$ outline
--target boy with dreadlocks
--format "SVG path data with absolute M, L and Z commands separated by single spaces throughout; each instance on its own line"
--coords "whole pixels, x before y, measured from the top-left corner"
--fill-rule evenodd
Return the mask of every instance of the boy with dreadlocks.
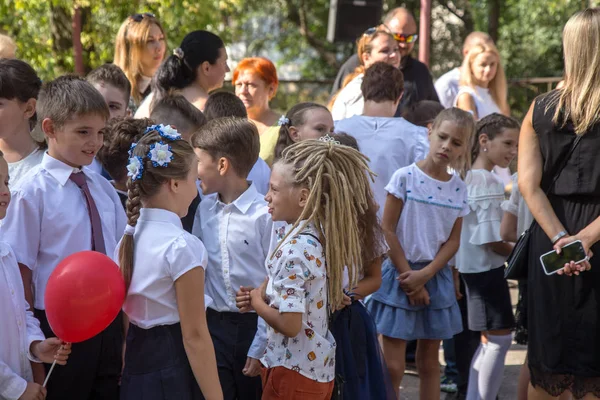
M 286 149 L 280 159 L 274 164 L 266 200 L 274 221 L 284 221 L 289 224 L 276 247 L 266 262 L 269 277 L 261 286 L 248 294 L 238 293 L 238 306 L 243 310 L 253 309 L 268 323 L 267 348 L 262 359 L 263 399 L 288 399 L 293 398 L 330 399 L 334 387 L 336 343 L 329 330 L 329 312 L 340 307 L 344 302 L 343 284 L 344 266 L 348 265 L 349 287 L 355 287 L 362 267 L 378 257 L 374 225 L 366 218 L 372 218 L 374 205 L 369 179 L 373 177 L 364 156 L 350 147 L 341 145 L 328 135 L 320 140 L 308 140 L 297 143 Z

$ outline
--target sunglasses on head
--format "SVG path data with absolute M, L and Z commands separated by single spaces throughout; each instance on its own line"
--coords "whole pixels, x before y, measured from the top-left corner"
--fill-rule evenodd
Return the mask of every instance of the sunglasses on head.
M 414 34 L 404 35 L 406 34 L 393 33 L 393 36 L 396 41 L 400 43 L 405 43 L 409 44 L 417 41 L 418 37 L 418 34 Z
M 140 22 L 146 17 L 155 18 L 155 15 L 151 13 L 137 13 L 139 14 L 134 14 L 130 16 L 131 19 L 136 22 Z

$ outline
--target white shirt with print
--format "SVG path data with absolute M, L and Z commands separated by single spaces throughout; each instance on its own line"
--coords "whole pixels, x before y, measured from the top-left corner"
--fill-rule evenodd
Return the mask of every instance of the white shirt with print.
M 268 369 L 281 366 L 297 372 L 310 379 L 320 382 L 331 382 L 335 375 L 335 341 L 328 329 L 328 294 L 324 251 L 315 228 L 310 225 L 301 231 L 297 229 L 289 235 L 286 241 L 266 263 L 269 274 L 269 280 L 266 291 L 271 307 L 278 309 L 280 313 L 290 312 L 302 314 L 302 328 L 298 335 L 292 338 L 286 336 L 269 326 L 267 330 L 267 347 L 261 361 Z

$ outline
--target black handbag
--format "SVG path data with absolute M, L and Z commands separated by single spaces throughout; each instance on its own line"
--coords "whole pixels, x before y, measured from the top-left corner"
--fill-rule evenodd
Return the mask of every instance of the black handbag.
M 529 251 L 528 253 L 529 247 L 531 232 L 537 222 L 535 218 L 530 227 L 521 234 L 506 261 L 504 275 L 506 279 L 519 280 L 527 279 L 528 273 Z M 552 181 L 545 193 L 547 195 L 556 182 L 567 163 L 573 152 L 581 140 L 582 136 L 578 135 L 572 145 L 567 155 L 563 160 Z

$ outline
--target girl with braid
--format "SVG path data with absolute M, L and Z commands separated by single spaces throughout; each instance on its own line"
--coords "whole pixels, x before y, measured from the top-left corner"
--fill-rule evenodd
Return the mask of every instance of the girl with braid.
M 266 262 L 268 278 L 261 286 L 248 294 L 238 293 L 238 305 L 242 309 L 254 309 L 268 324 L 267 347 L 262 360 L 263 400 L 278 399 L 301 399 L 330 400 L 334 388 L 336 344 L 329 330 L 329 317 L 331 312 L 349 303 L 349 297 L 343 293 L 344 266 L 351 266 L 348 270 L 349 287 L 355 287 L 362 272 L 360 266 L 369 264 L 378 257 L 376 228 L 373 220 L 374 206 L 370 184 L 373 175 L 368 168 L 366 158 L 353 148 L 341 145 L 328 135 L 319 140 L 306 140 L 289 146 L 274 164 L 266 200 L 274 221 L 285 221 L 288 225 L 283 231 L 279 230 L 280 240 Z
M 129 320 L 121 393 L 121 400 L 161 400 L 176 393 L 179 400 L 224 399 L 219 381 L 213 344 L 207 326 L 205 311 L 204 281 L 207 255 L 201 240 L 183 230 L 180 218 L 186 215 L 190 204 L 197 194 L 196 182 L 198 160 L 191 146 L 170 126 L 154 125 L 147 128 L 146 133 L 130 151 L 128 170 L 128 199 L 126 205 L 128 225 L 117 250 L 120 267 L 128 292 L 123 308 Z
M 459 248 L 462 220 L 469 211 L 467 200 L 467 187 L 458 175 L 464 175 L 470 166 L 470 145 L 474 131 L 474 123 L 471 114 L 456 108 L 443 110 L 434 121 L 429 133 L 430 151 L 425 159 L 395 171 L 385 189 L 387 193 L 382 222 L 382 226 L 389 249 L 389 257 L 382 266 L 382 287 L 367 301 L 367 307 L 373 316 L 382 339 L 383 352 L 397 398 L 404 372 L 407 341 L 418 340 L 416 359 L 420 382 L 420 400 L 440 399 L 440 375 L 438 355 L 441 340 L 449 339 L 462 330 L 461 314 L 457 303 L 450 261 Z M 453 175 L 448 172 L 450 168 L 458 173 Z

